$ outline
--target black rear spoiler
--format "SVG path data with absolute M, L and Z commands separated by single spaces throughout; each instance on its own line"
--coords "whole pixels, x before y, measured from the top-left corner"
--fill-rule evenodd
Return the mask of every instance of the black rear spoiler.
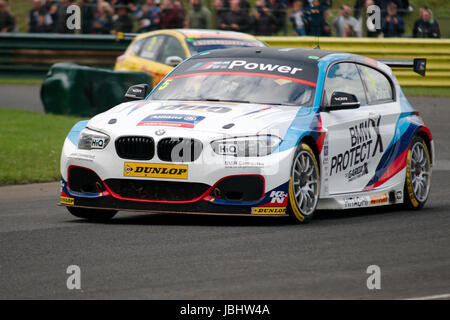
M 425 76 L 426 70 L 426 59 L 424 58 L 416 58 L 414 59 L 377 59 L 377 61 L 381 62 L 387 65 L 392 68 L 413 68 L 413 71 L 423 76 Z

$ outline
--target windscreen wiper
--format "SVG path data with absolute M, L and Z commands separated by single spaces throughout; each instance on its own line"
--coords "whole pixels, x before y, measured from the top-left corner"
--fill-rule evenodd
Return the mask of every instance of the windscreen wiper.
M 211 98 L 207 98 L 205 99 L 201 99 L 204 100 L 214 102 L 225 102 L 242 103 L 251 103 L 250 101 L 240 100 L 224 99 L 217 99 Z

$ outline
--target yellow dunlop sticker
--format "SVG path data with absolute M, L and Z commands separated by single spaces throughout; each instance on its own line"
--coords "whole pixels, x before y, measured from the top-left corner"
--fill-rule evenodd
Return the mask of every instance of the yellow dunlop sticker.
M 276 215 L 285 214 L 286 212 L 286 208 L 284 207 L 252 207 L 251 210 L 251 214 L 270 215 Z
M 139 177 L 160 178 L 183 179 L 188 179 L 188 165 L 175 165 L 161 164 L 143 163 L 125 162 L 124 167 L 124 176 L 133 177 Z
M 60 203 L 63 204 L 70 205 L 74 205 L 74 198 L 67 197 L 61 196 L 60 199 Z
M 388 202 L 388 194 L 386 193 L 382 193 L 384 194 L 372 195 L 370 197 L 370 204 L 379 204 Z

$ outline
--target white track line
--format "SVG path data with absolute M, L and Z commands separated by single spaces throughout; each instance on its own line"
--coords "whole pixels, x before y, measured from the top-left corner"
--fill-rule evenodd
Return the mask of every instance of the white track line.
M 434 295 L 429 296 L 419 297 L 404 299 L 407 300 L 429 300 L 446 299 L 450 299 L 450 293 L 446 294 Z

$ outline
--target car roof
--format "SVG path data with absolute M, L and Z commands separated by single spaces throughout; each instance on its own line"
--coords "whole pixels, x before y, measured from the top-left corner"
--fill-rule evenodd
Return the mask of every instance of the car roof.
M 231 31 L 216 30 L 196 29 L 175 29 L 174 31 L 180 32 L 182 34 L 186 37 L 191 38 L 226 38 L 239 39 L 254 40 L 258 40 L 252 35 L 239 32 Z
M 252 47 L 238 47 L 240 48 L 222 49 L 209 51 L 207 55 L 205 53 L 192 57 L 192 59 L 211 58 L 254 58 L 269 59 L 287 61 L 287 62 L 291 61 L 295 62 L 302 61 L 312 63 L 312 62 L 317 63 L 317 61 L 326 56 L 336 52 L 331 51 L 316 49 L 290 48 L 259 47 L 258 48 Z

